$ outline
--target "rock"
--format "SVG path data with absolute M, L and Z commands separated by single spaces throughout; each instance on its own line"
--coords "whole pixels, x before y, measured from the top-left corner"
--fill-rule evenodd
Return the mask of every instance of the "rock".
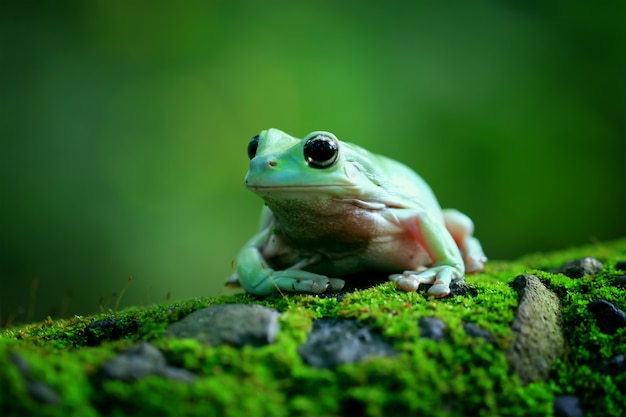
M 626 364 L 624 356 L 620 354 L 604 362 L 600 367 L 599 372 L 602 374 L 612 376 L 616 376 L 622 373 L 626 372 Z
M 85 327 L 85 334 L 87 338 L 87 345 L 92 346 L 98 345 L 105 340 L 116 340 L 131 334 L 136 333 L 139 328 L 139 321 L 135 319 L 127 320 L 117 320 L 112 317 L 98 320 L 91 323 Z
M 227 304 L 211 306 L 194 312 L 179 321 L 172 324 L 167 328 L 166 335 L 175 338 L 194 338 L 209 346 L 217 346 L 225 344 L 237 347 L 248 345 L 258 347 L 273 343 L 279 330 L 278 318 L 280 313 L 273 309 L 256 304 Z
M 492 343 L 493 338 L 490 332 L 478 326 L 472 322 L 468 322 L 463 325 L 464 329 L 468 335 L 474 338 L 480 338 L 484 339 L 488 343 Z
M 386 342 L 382 336 L 374 331 L 371 327 L 352 319 L 343 319 L 321 318 L 314 322 L 305 344 L 298 349 L 299 354 L 307 365 L 319 368 L 332 368 L 344 363 L 355 363 L 374 356 L 392 356 L 398 354 L 391 345 Z
M 619 287 L 622 288 L 626 288 L 626 275 L 624 275 L 614 279 L 611 284 L 613 286 Z
M 333 298 L 338 302 L 342 302 L 345 297 L 345 296 L 348 292 L 344 290 L 340 290 L 342 291 L 325 293 L 315 294 L 319 298 Z
M 468 296 L 473 295 L 471 287 L 467 284 L 464 278 L 459 279 L 454 281 L 450 284 L 450 296 Z
M 570 261 L 563 264 L 560 268 L 555 271 L 557 273 L 561 273 L 571 278 L 580 278 L 584 276 L 593 275 L 597 274 L 603 267 L 602 263 L 596 259 L 591 257 L 587 257 L 579 260 Z
M 546 379 L 554 360 L 564 355 L 565 342 L 560 322 L 561 317 L 560 308 L 560 303 L 556 295 L 546 288 L 535 275 L 520 275 L 513 281 L 512 286 L 518 293 L 518 306 L 512 328 L 514 335 L 514 340 L 506 353 L 511 372 L 517 374 L 523 384 Z
M 624 312 L 611 303 L 603 299 L 599 299 L 592 302 L 588 305 L 588 310 L 595 316 L 596 322 L 602 333 L 609 334 L 615 334 L 617 330 L 623 327 L 626 327 L 626 317 Z
M 420 337 L 427 338 L 436 341 L 442 339 L 445 335 L 445 331 L 446 327 L 445 323 L 441 320 L 435 317 L 424 317 L 419 319 L 418 324 L 420 331 Z
M 562 395 L 555 398 L 553 405 L 554 415 L 556 417 L 584 417 L 585 413 L 580 404 L 580 400 L 577 396 L 569 395 Z
M 60 396 L 55 390 L 45 383 L 34 379 L 30 371 L 30 367 L 26 361 L 20 356 L 16 354 L 11 354 L 11 359 L 20 372 L 25 382 L 27 391 L 31 398 L 32 398 L 41 404 L 52 405 L 52 406 L 57 405 L 60 401 Z
M 181 368 L 172 367 L 167 365 L 165 358 L 158 348 L 146 342 L 142 342 L 123 351 L 116 357 L 106 362 L 100 369 L 99 376 L 102 379 L 113 379 L 128 382 L 139 380 L 149 375 L 157 375 L 172 380 L 191 382 L 196 378 L 194 374 Z
M 615 269 L 620 270 L 626 271 L 626 260 L 622 260 L 622 261 L 617 262 L 615 266 Z

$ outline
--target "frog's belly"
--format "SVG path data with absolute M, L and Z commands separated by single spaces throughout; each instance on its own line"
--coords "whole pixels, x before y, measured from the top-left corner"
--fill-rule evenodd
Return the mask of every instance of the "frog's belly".
M 316 206 L 309 201 L 299 201 L 281 202 L 280 205 L 268 204 L 277 218 L 281 231 L 279 235 L 289 250 L 272 260 L 273 267 L 279 269 L 287 268 L 306 258 L 318 255 L 320 260 L 302 268 L 308 271 L 331 276 L 343 276 L 365 271 L 376 271 L 393 273 L 414 269 L 431 263 L 429 256 L 420 244 L 405 231 L 396 216 L 389 209 L 371 210 L 346 202 L 334 200 L 322 203 L 318 201 Z
M 342 256 L 335 257 L 330 256 L 313 265 L 303 268 L 308 271 L 326 275 L 339 277 L 367 271 L 373 271 L 391 273 L 400 273 L 405 270 L 415 270 L 422 266 L 427 266 L 432 263 L 430 258 L 424 249 L 415 241 L 408 238 L 399 238 L 395 237 L 392 239 L 371 241 L 368 246 L 354 253 L 346 253 Z

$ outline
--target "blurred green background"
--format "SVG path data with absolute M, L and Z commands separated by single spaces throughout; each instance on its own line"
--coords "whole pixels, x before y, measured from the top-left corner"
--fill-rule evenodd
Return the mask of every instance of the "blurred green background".
M 475 220 L 476 232 L 491 259 L 508 259 L 530 251 L 539 251 L 625 236 L 626 124 L 626 2 L 514 2 L 326 1 L 304 2 L 244 1 L 170 2 L 98 1 L 56 2 L 3 1 L 0 12 L 0 324 L 94 312 L 101 309 L 228 293 L 222 282 L 230 275 L 232 258 L 256 229 L 261 200 L 243 188 L 248 138 L 272 126 L 300 137 L 313 130 L 328 130 L 347 140 L 408 163 L 430 183 L 443 206 L 459 208 Z

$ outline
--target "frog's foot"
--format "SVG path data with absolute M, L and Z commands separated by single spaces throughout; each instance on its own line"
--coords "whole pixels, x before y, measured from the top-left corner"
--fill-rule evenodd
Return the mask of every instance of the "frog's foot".
M 479 242 L 476 238 L 472 237 L 468 237 L 465 241 L 465 246 L 463 251 L 465 267 L 465 273 L 474 273 L 482 271 L 484 269 L 484 265 L 487 261 L 487 257 L 485 255 Z
M 462 255 L 464 261 L 466 273 L 474 273 L 482 271 L 487 260 L 480 243 L 473 235 L 474 227 L 472 220 L 464 214 L 454 209 L 443 209 L 444 222 L 446 227 L 453 237 Z
M 329 277 L 300 270 L 284 270 L 280 271 L 273 271 L 256 284 L 244 286 L 247 291 L 256 295 L 267 295 L 278 292 L 312 293 L 319 294 L 326 292 L 336 292 L 342 289 L 345 283 L 342 279 L 329 278 Z
M 238 274 L 235 272 L 226 280 L 225 285 L 226 286 L 232 288 L 241 288 L 241 284 L 240 283 Z
M 450 292 L 450 284 L 453 278 L 456 279 L 458 274 L 456 269 L 447 265 L 433 267 L 422 272 L 408 270 L 400 274 L 389 275 L 389 279 L 395 283 L 397 288 L 406 291 L 416 291 L 420 284 L 432 284 L 432 287 L 428 290 L 428 294 L 436 298 L 441 298 L 447 296 Z

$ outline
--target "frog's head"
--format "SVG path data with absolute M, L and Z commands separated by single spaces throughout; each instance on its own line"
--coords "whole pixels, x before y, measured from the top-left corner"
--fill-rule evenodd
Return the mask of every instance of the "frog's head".
M 295 138 L 277 129 L 269 129 L 252 138 L 248 146 L 248 154 L 250 158 L 250 168 L 245 180 L 248 188 L 263 197 L 303 198 L 323 196 L 352 198 L 372 196 L 378 187 L 375 163 L 372 161 L 373 155 L 358 146 L 339 141 L 332 133 L 321 131 L 312 132 L 301 139 Z

